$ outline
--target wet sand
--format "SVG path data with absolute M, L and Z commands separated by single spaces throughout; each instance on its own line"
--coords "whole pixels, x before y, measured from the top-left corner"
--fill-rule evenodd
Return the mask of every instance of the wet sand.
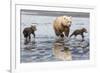
M 88 33 L 83 35 L 85 35 L 85 41 L 81 41 L 81 37 L 79 36 L 78 35 L 75 39 L 74 37 L 68 38 L 68 40 L 64 39 L 65 40 L 60 40 L 60 41 L 56 39 L 56 36 L 53 29 L 52 24 L 53 20 L 55 19 L 57 15 L 55 16 L 46 16 L 42 14 L 38 15 L 39 14 L 32 15 L 34 14 L 30 15 L 26 15 L 22 13 L 21 18 L 21 37 L 20 44 L 21 42 L 20 51 L 20 58 L 21 56 L 20 62 L 22 63 L 39 62 L 47 62 L 64 61 L 68 61 L 85 60 L 89 60 L 90 53 L 90 49 L 89 34 L 89 14 L 88 13 L 84 14 L 86 13 L 81 14 L 83 15 L 83 17 L 72 17 L 72 24 L 70 29 L 70 33 L 69 35 L 75 30 L 79 28 L 84 27 L 88 30 Z M 32 37 L 30 42 L 26 44 L 24 44 L 23 30 L 25 27 L 29 27 L 31 24 L 32 23 L 36 23 L 37 29 L 38 30 L 34 33 L 36 33 L 36 37 L 35 39 Z M 63 12 L 62 15 L 65 14 L 63 15 L 67 14 Z M 77 13 L 74 13 L 74 15 L 76 14 L 81 15 Z M 87 17 L 84 16 L 88 15 Z
M 21 62 L 26 62 L 24 63 L 31 62 L 41 62 L 56 61 L 62 61 L 77 60 L 88 60 L 89 58 L 89 42 L 85 41 L 82 42 L 81 40 L 74 40 L 73 38 L 69 40 L 71 41 L 57 41 L 56 43 L 54 38 L 51 38 L 51 40 L 47 40 L 49 39 L 45 37 L 44 39 L 42 36 L 42 40 L 40 40 L 41 38 L 39 40 L 39 38 L 32 41 L 25 45 L 23 44 L 25 46 L 21 47 Z

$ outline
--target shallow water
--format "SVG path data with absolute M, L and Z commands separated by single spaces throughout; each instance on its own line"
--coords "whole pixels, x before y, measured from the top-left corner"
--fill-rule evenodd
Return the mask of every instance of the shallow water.
M 21 52 L 21 56 L 20 54 L 21 59 L 21 63 L 37 62 L 41 62 L 56 61 L 60 61 L 67 60 L 69 61 L 66 57 L 67 52 L 68 52 L 70 53 L 70 57 L 71 59 L 69 60 L 89 60 L 89 49 L 90 51 L 89 44 L 90 44 L 89 41 L 89 18 L 83 18 L 73 17 L 72 21 L 72 25 L 70 29 L 70 34 L 75 30 L 79 28 L 84 27 L 88 30 L 88 33 L 84 34 L 85 36 L 85 41 L 80 41 L 82 40 L 80 36 L 78 36 L 75 38 L 73 37 L 62 40 L 62 38 L 60 41 L 58 37 L 56 37 L 53 29 L 51 21 L 52 23 L 53 21 L 56 17 L 37 16 L 23 15 L 22 14 L 21 29 L 21 50 L 20 48 Z M 25 43 L 24 38 L 22 32 L 24 28 L 30 26 L 30 24 L 28 24 L 33 22 L 34 20 L 34 23 L 37 23 L 37 31 L 34 33 L 36 33 L 36 37 L 35 39 L 32 37 L 30 42 L 26 43 L 28 44 L 23 44 Z M 63 48 L 67 48 L 67 51 L 66 53 L 66 50 Z M 34 17 L 35 19 L 32 18 Z M 28 21 L 25 21 L 26 20 Z M 60 49 L 62 50 L 59 50 Z M 59 52 L 56 52 L 57 51 Z
M 52 39 L 48 38 L 51 40 L 47 40 L 49 39 L 45 37 L 43 38 L 42 36 L 42 40 L 40 36 L 40 38 L 37 38 L 34 40 L 25 45 L 23 43 L 23 47 L 21 47 L 21 62 L 39 62 L 54 61 L 61 61 L 64 59 L 60 59 L 56 57 L 55 56 L 53 52 L 54 50 L 51 48 L 56 48 L 54 49 L 59 48 L 62 50 L 63 50 L 63 47 L 67 47 L 68 48 L 70 53 L 71 53 L 72 59 L 73 60 L 88 60 L 89 58 L 89 42 L 87 41 L 83 41 L 83 42 L 79 40 L 74 41 L 76 40 L 73 39 L 69 39 L 71 40 L 66 42 L 67 41 L 64 41 L 60 42 L 62 41 L 57 42 L 59 41 L 56 42 L 54 38 L 50 38 Z M 59 43 L 60 45 L 64 45 L 62 46 L 60 46 L 56 47 L 55 44 L 56 44 Z M 59 55 L 59 52 L 58 53 Z M 63 58 L 63 55 L 62 56 Z

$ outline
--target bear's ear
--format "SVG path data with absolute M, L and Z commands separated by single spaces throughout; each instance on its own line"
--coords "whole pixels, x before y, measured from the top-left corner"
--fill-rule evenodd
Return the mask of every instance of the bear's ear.
M 31 25 L 31 27 L 36 27 L 36 25 Z
M 67 18 L 65 17 L 67 16 L 62 16 L 63 19 Z
M 31 26 L 35 26 L 37 25 L 32 23 Z
M 30 26 L 33 27 L 33 25 Z
M 72 20 L 72 16 L 68 16 L 71 18 Z

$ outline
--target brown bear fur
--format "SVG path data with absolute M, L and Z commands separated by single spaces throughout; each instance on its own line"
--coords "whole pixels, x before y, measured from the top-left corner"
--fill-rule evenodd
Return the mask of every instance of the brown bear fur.
M 68 37 L 70 29 L 71 23 L 72 22 L 71 17 L 67 16 L 59 16 L 61 17 L 57 17 L 54 21 L 53 26 L 56 36 L 58 36 L 62 37 L 67 36 Z
M 31 39 L 31 35 L 32 33 L 35 39 L 35 35 L 36 27 L 35 25 L 31 25 L 31 27 L 24 28 L 23 33 L 24 37 L 26 40 L 26 42 L 29 37 L 29 41 Z
M 80 28 L 82 29 L 78 29 L 73 32 L 70 36 L 70 37 L 74 35 L 76 38 L 77 35 L 81 35 L 83 41 L 84 39 L 84 34 L 82 33 L 87 32 L 86 28 Z

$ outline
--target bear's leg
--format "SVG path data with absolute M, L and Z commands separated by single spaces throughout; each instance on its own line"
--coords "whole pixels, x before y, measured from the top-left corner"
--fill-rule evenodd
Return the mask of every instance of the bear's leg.
M 64 38 L 64 34 L 63 33 L 59 36 L 63 38 Z
M 79 34 L 74 34 L 74 39 L 77 40 L 77 35 Z
M 27 37 L 25 37 L 24 45 L 25 44 L 29 43 L 28 42 Z
M 70 36 L 70 38 L 73 36 L 73 32 Z
M 28 41 L 26 36 L 25 41 Z
M 68 37 L 69 35 L 69 31 L 65 31 L 64 33 L 66 34 L 64 35 Z
M 29 42 L 31 38 L 31 37 L 29 34 Z
M 35 33 L 32 33 L 34 37 L 35 39 Z
M 59 32 L 55 31 L 56 36 L 58 37 L 60 34 Z
M 66 28 L 64 32 L 65 36 L 68 37 L 69 35 L 70 29 L 68 28 Z
M 82 35 L 82 41 L 84 41 L 84 36 L 82 32 L 81 37 Z

